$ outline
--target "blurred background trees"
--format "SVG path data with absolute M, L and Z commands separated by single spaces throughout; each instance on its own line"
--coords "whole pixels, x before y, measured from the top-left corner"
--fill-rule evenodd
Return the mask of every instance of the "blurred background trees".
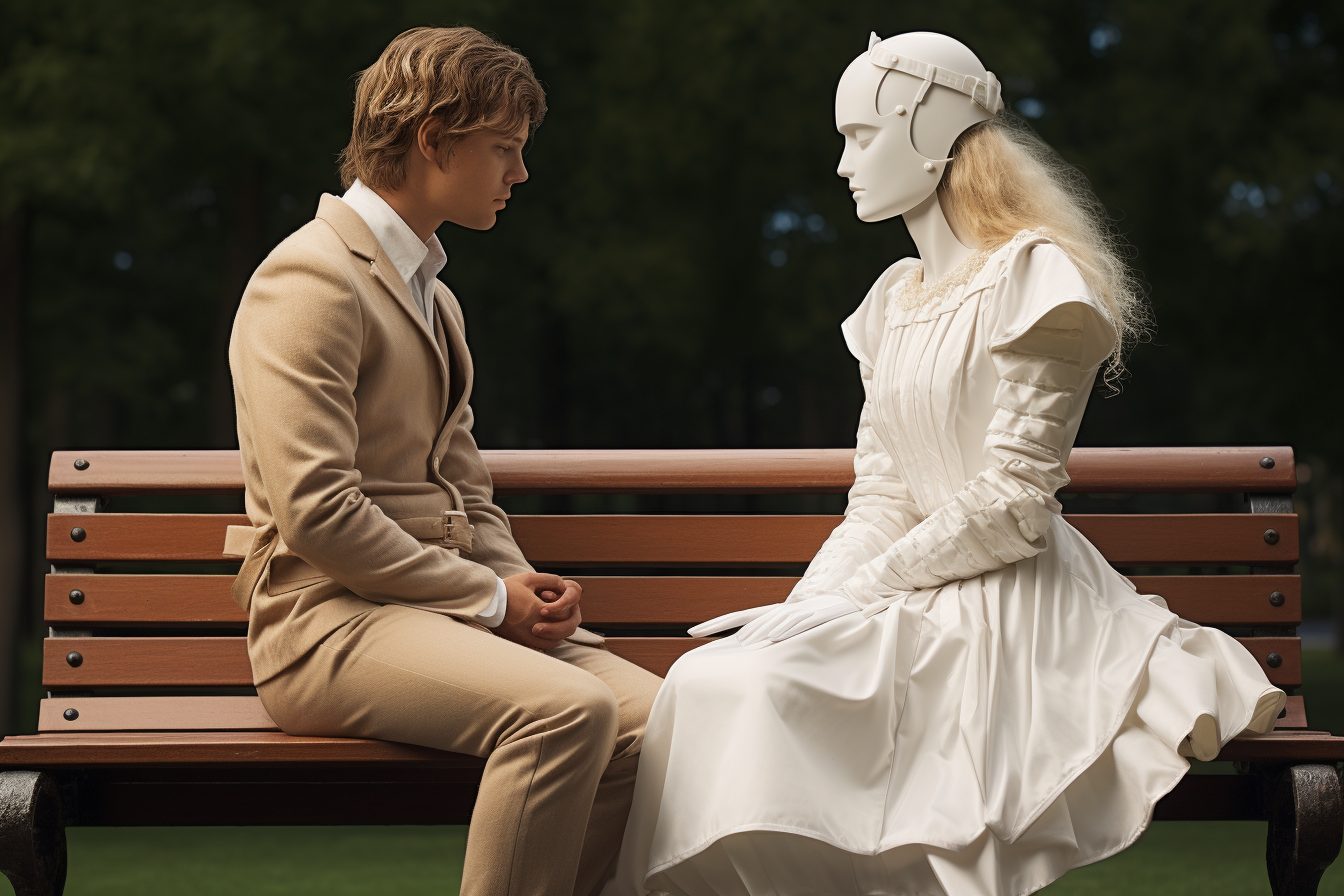
M 1344 234 L 1344 109 L 1338 56 L 1344 13 L 1337 4 L 1259 0 L 941 0 L 860 0 L 840 7 L 793 0 L 583 0 L 565 5 L 521 0 L 201 0 L 191 5 L 158 0 L 5 0 L 0 12 L 0 571 L 0 645 L 40 623 L 41 530 L 48 452 L 63 447 L 231 447 L 237 443 L 224 349 L 235 306 L 250 272 L 270 247 L 311 217 L 321 192 L 339 192 L 334 159 L 347 140 L 354 78 L 395 34 L 417 24 L 474 24 L 530 56 L 552 108 L 526 157 L 532 174 L 492 232 L 443 231 L 451 262 L 443 276 L 463 301 L 476 360 L 478 438 L 484 447 L 851 446 L 861 390 L 837 327 L 888 263 L 913 251 L 900 221 L 861 226 L 835 167 L 841 146 L 832 118 L 833 86 L 847 62 L 866 48 L 868 31 L 942 30 L 965 40 L 1001 78 L 1010 106 L 1087 175 L 1130 242 L 1156 311 L 1157 339 L 1137 349 L 1121 396 L 1094 396 L 1079 445 L 1293 444 L 1302 467 L 1308 613 L 1326 616 L 1341 585 L 1344 413 L 1338 383 L 1342 311 L 1334 272 Z

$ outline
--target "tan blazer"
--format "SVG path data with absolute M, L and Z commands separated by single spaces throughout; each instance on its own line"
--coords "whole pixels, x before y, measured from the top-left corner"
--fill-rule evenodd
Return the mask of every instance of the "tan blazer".
M 257 683 L 278 673 L 333 631 L 379 604 L 401 604 L 469 620 L 488 606 L 496 591 L 496 578 L 532 570 L 512 537 L 507 515 L 492 502 L 492 482 L 471 433 L 473 419 L 469 403 L 473 374 L 460 307 L 447 287 L 435 280 L 436 327 L 431 332 L 405 284 L 361 217 L 337 197 L 323 195 L 315 218 L 279 245 L 254 272 L 240 303 L 229 347 L 246 490 L 246 511 L 254 529 L 239 552 L 247 554 L 233 597 L 250 612 L 249 651 Z M 445 512 L 464 511 L 473 529 L 467 551 L 464 526 L 455 527 L 456 541 L 443 539 Z

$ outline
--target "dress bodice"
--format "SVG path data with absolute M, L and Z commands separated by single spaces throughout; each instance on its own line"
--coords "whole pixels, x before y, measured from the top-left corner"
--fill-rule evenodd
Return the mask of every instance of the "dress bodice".
M 980 267 L 915 307 L 903 300 L 918 287 L 919 261 L 903 258 L 884 272 L 842 329 L 850 349 L 864 367 L 874 434 L 924 517 L 947 502 L 992 462 L 985 443 L 996 411 L 995 396 L 1004 374 L 994 355 L 1054 312 L 1082 318 L 1082 391 L 1091 389 L 1098 366 L 1108 356 L 1116 334 L 1105 309 L 1064 252 L 1040 231 L 1024 231 L 988 256 Z M 1064 422 L 1063 458 L 1067 460 L 1086 402 L 1072 402 Z

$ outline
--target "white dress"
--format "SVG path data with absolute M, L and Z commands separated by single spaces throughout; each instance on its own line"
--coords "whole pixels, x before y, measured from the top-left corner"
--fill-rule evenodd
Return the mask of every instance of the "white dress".
M 1071 868 L 1099 860 L 1129 846 L 1151 821 L 1153 806 L 1189 769 L 1184 754 L 1211 759 L 1235 734 L 1270 730 L 1286 699 L 1243 648 L 1226 634 L 1178 619 L 1158 596 L 1140 595 L 1061 514 L 1055 498 L 1093 380 L 1116 338 L 1110 319 L 1064 252 L 1041 233 L 1025 231 L 920 307 L 909 307 L 917 261 L 905 258 L 886 271 L 841 329 L 860 367 L 865 390 L 849 508 L 789 599 L 841 594 L 865 608 L 766 647 L 744 647 L 730 636 L 689 652 L 673 666 L 652 708 L 618 870 L 603 896 L 664 892 L 694 896 L 850 896 L 924 894 L 1018 896 L 1041 888 Z

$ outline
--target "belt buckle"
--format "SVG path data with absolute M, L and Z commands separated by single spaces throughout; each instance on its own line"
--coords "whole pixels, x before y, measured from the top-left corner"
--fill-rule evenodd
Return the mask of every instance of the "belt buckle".
M 467 514 L 463 511 L 442 511 L 444 533 L 441 542 L 444 547 L 455 548 L 467 553 L 472 552 L 474 527 L 469 524 Z

